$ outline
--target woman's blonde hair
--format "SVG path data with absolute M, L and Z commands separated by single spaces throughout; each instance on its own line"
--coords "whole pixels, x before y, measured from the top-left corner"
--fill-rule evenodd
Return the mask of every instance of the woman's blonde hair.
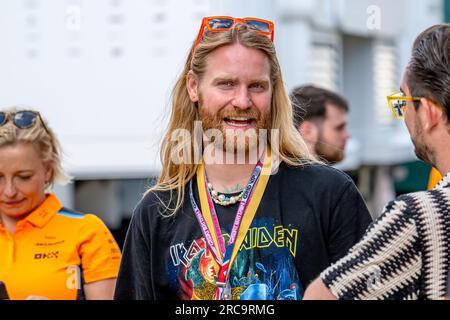
M 268 57 L 271 68 L 271 81 L 273 88 L 273 92 L 271 104 L 271 122 L 268 129 L 268 142 L 270 146 L 270 129 L 279 129 L 279 146 L 271 146 L 273 156 L 291 166 L 299 166 L 317 161 L 308 149 L 306 144 L 293 124 L 293 112 L 291 102 L 283 81 L 280 66 L 273 43 L 268 37 L 258 34 L 248 29 L 246 25 L 239 25 L 229 31 L 213 33 L 205 31 L 203 38 L 196 48 L 192 48 L 185 64 L 184 69 L 177 82 L 172 93 L 172 109 L 167 131 L 162 141 L 161 150 L 162 173 L 155 186 L 151 187 L 147 192 L 154 192 L 158 198 L 157 192 L 170 192 L 170 199 L 168 203 L 160 199 L 164 206 L 165 215 L 169 216 L 175 214 L 182 206 L 185 196 L 185 186 L 194 176 L 199 165 L 194 162 L 177 164 L 170 160 L 184 148 L 188 148 L 193 155 L 196 142 L 192 139 L 185 140 L 190 146 L 183 146 L 177 141 L 173 141 L 172 135 L 176 130 L 183 129 L 191 133 L 192 138 L 194 134 L 194 122 L 199 119 L 197 104 L 192 102 L 188 94 L 186 76 L 191 70 L 200 81 L 207 68 L 207 58 L 209 54 L 219 47 L 238 43 L 246 47 L 260 50 Z M 175 191 L 177 196 L 172 196 Z
M 50 187 L 56 183 L 61 184 L 65 184 L 72 180 L 70 176 L 66 174 L 61 164 L 61 149 L 60 144 L 55 134 L 49 126 L 47 122 L 38 111 L 28 108 L 10 107 L 12 108 L 1 110 L 9 116 L 20 111 L 33 111 L 40 115 L 32 127 L 23 129 L 16 127 L 11 118 L 4 125 L 0 127 L 0 147 L 22 143 L 31 143 L 38 147 L 41 156 L 41 160 L 46 164 L 50 163 L 52 167 L 52 175 L 48 187 Z

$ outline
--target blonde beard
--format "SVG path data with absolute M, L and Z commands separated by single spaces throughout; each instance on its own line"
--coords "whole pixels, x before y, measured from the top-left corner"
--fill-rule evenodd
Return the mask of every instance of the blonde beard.
M 245 111 L 235 108 L 234 111 L 221 109 L 214 115 L 211 114 L 202 107 L 204 105 L 202 96 L 200 96 L 199 105 L 199 113 L 200 121 L 202 122 L 203 132 L 208 132 L 208 130 L 216 130 L 220 131 L 222 139 L 215 140 L 214 133 L 213 132 L 213 137 L 206 135 L 205 138 L 205 144 L 213 143 L 216 149 L 225 153 L 232 153 L 238 156 L 243 154 L 245 158 L 250 157 L 251 153 L 259 148 L 263 147 L 261 144 L 267 145 L 267 130 L 265 133 L 265 139 L 261 139 L 263 135 L 261 129 L 268 130 L 270 119 L 270 113 L 261 113 L 258 109 L 254 108 Z M 246 117 L 250 119 L 255 119 L 255 128 L 249 129 L 245 131 L 238 129 L 225 129 L 223 123 L 226 117 Z

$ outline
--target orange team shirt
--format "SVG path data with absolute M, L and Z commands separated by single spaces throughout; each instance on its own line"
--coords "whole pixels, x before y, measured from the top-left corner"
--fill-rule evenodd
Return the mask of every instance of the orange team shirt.
M 91 214 L 84 214 L 64 208 L 54 194 L 49 194 L 41 205 L 24 219 L 18 222 L 15 232 L 11 235 L 8 230 L 0 224 L 0 281 L 4 281 L 11 300 L 22 300 L 31 295 L 48 297 L 50 299 L 68 300 L 83 299 L 83 284 L 117 277 L 121 258 L 120 250 L 111 233 L 99 218 Z

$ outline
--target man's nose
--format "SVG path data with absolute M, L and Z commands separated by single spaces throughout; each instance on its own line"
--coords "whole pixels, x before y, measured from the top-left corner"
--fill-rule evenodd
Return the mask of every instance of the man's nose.
M 235 90 L 235 94 L 232 102 L 233 106 L 242 109 L 247 109 L 251 107 L 253 103 L 252 102 L 251 97 L 249 91 L 247 87 L 240 87 Z
M 344 133 L 344 136 L 345 140 L 349 140 L 351 137 L 351 133 L 346 129 Z

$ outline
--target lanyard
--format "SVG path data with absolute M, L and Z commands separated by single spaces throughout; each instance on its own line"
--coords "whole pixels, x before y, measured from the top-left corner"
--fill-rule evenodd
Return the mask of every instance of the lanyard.
M 192 182 L 190 182 L 190 199 L 196 217 L 202 230 L 203 235 L 213 256 L 219 267 L 219 271 L 216 283 L 217 288 L 215 297 L 218 301 L 223 298 L 228 298 L 224 294 L 225 290 L 228 297 L 231 297 L 231 289 L 227 281 L 229 267 L 233 263 L 235 259 L 252 221 L 260 202 L 269 178 L 269 174 L 265 174 L 261 175 L 262 168 L 270 171 L 272 165 L 270 156 L 271 156 L 269 147 L 264 158 L 264 164 L 259 160 L 245 189 L 237 211 L 231 234 L 226 249 L 214 205 L 206 186 L 207 182 L 205 176 L 203 163 L 198 167 L 197 174 L 197 183 L 200 197 L 201 207 L 201 211 L 194 200 Z

